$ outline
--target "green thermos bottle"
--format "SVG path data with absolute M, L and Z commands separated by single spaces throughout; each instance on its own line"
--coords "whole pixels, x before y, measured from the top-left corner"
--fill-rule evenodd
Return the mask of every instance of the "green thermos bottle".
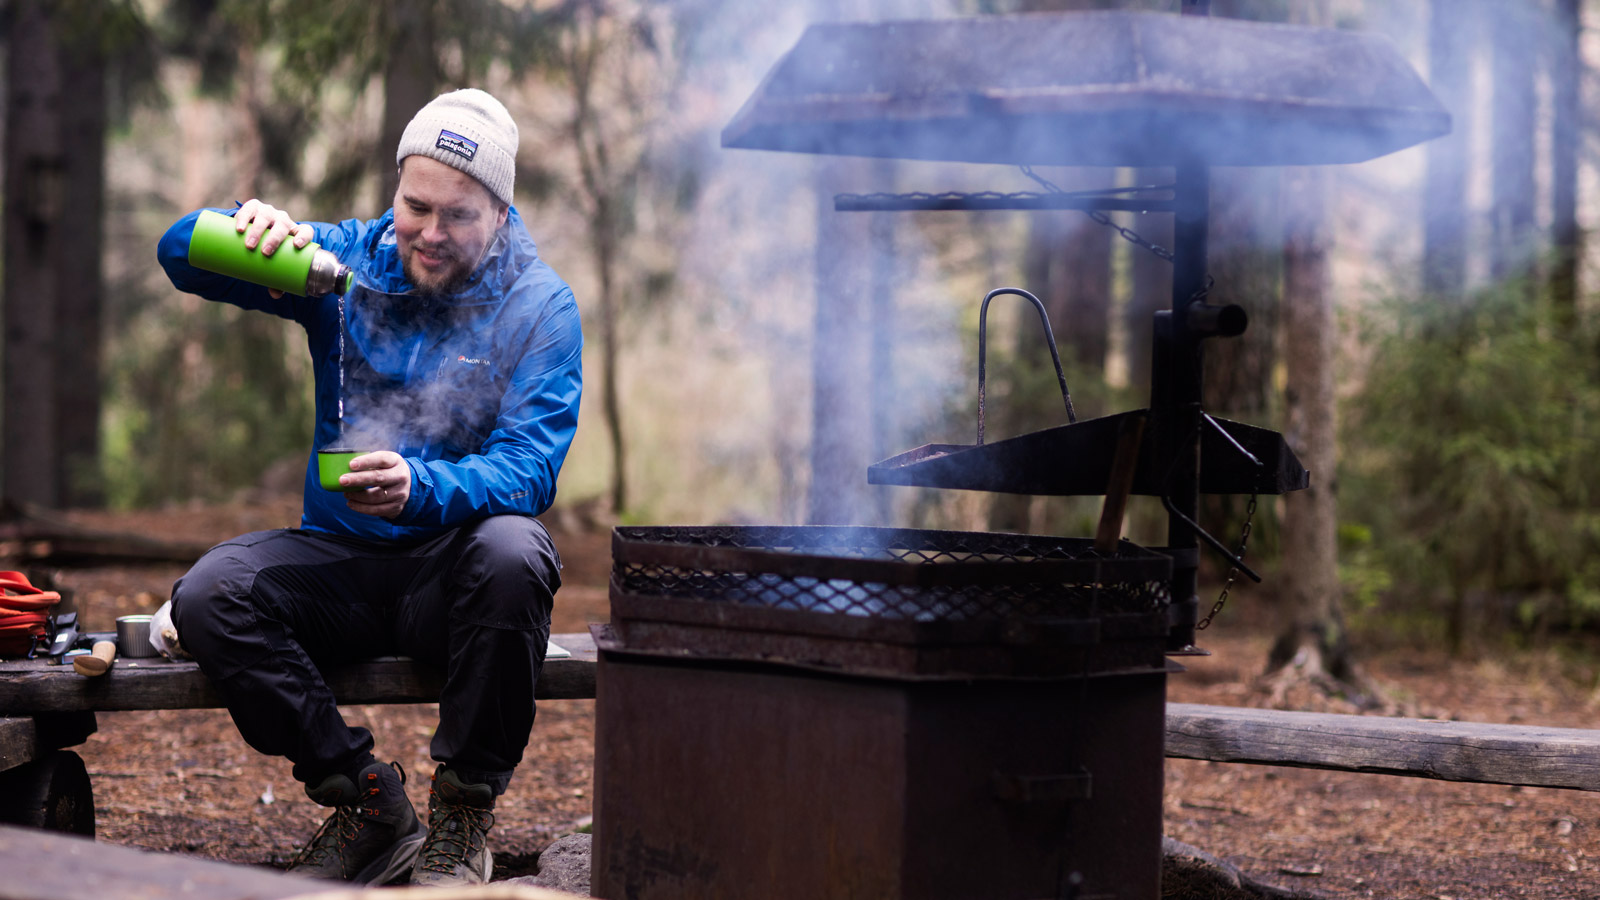
M 302 248 L 296 248 L 290 240 L 285 240 L 270 257 L 245 246 L 244 235 L 236 231 L 233 218 L 210 210 L 201 212 L 196 220 L 188 250 L 188 262 L 197 268 L 301 296 L 348 293 L 353 283 L 353 270 L 340 262 L 334 254 L 311 242 Z

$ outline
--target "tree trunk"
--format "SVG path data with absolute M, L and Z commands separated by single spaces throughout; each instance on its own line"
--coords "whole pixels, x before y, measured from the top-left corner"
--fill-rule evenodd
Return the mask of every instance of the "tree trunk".
M 620 351 L 620 300 L 617 287 L 617 244 L 619 236 L 609 195 L 601 194 L 594 197 L 596 207 L 591 225 L 593 247 L 600 291 L 599 302 L 601 325 L 602 374 L 601 379 L 603 413 L 608 427 L 613 466 L 611 490 L 611 504 L 613 511 L 620 513 L 627 509 L 628 497 L 627 459 L 621 414 L 619 361 Z
M 62 111 L 65 188 L 63 217 L 72 219 L 71 243 L 55 261 L 60 270 L 57 347 L 55 362 L 58 410 L 57 437 L 61 452 L 57 480 L 60 503 L 65 506 L 99 506 L 105 499 L 99 464 L 100 443 L 102 331 L 102 226 L 105 204 L 106 83 L 107 62 L 97 36 L 74 36 L 61 44 L 64 96 L 71 98 Z
M 101 228 L 104 190 L 105 62 L 94 28 L 83 29 L 83 40 L 71 40 L 46 4 L 23 2 L 14 5 L 8 50 L 4 240 L 4 451 L 3 494 L 7 498 L 54 506 L 97 504 L 101 495 L 98 471 L 100 394 Z
M 1493 242 L 1490 273 L 1497 282 L 1526 277 L 1532 269 L 1535 213 L 1535 160 L 1534 143 L 1537 126 L 1537 102 L 1534 54 L 1530 52 L 1534 35 L 1528 4 L 1517 2 L 1496 3 L 1489 31 L 1492 46 L 1493 90 L 1492 206 Z
M 861 190 L 860 180 L 870 181 L 871 166 L 856 162 L 823 159 L 816 162 L 817 238 L 815 252 L 815 283 L 816 301 L 812 355 L 813 393 L 810 488 L 807 520 L 814 524 L 869 524 L 875 509 L 867 493 L 866 468 L 872 461 L 872 406 L 867 382 L 871 371 L 871 304 L 866 294 L 871 282 L 871 216 L 858 213 L 839 213 L 832 208 L 835 193 Z
M 1281 227 L 1277 220 L 1280 188 L 1277 170 L 1227 169 L 1213 169 L 1209 269 L 1216 285 L 1205 301 L 1214 304 L 1237 304 L 1249 311 L 1249 327 L 1242 336 L 1210 340 L 1206 347 L 1204 384 L 1206 409 L 1245 421 L 1263 422 L 1271 412 L 1272 374 L 1277 361 L 1276 343 L 1281 273 Z
M 379 148 L 380 155 L 393 152 L 399 145 L 404 129 L 420 108 L 433 99 L 437 87 L 436 54 L 429 12 L 433 5 L 420 0 L 394 0 L 388 5 L 390 42 L 384 69 L 384 107 Z M 398 167 L 383 165 L 378 199 L 381 211 L 392 203 L 398 184 Z
M 1029 240 L 1029 283 L 1024 285 L 1044 302 L 1065 364 L 1089 378 L 1103 378 L 1109 349 L 1109 313 L 1112 290 L 1112 231 L 1079 212 L 1035 214 Z M 1038 368 L 1049 365 L 1038 335 L 1039 327 L 1033 316 L 1023 316 L 1017 341 L 1021 359 Z M 1114 183 L 1114 170 L 1085 169 L 1061 186 L 1068 191 L 1111 187 Z M 1053 410 L 1060 405 L 1052 402 L 1045 408 Z
M 1312 169 L 1297 169 L 1288 177 L 1285 255 L 1285 316 L 1287 391 L 1287 442 L 1311 474 L 1311 487 L 1285 495 L 1282 528 L 1283 593 L 1286 598 L 1286 618 L 1269 656 L 1268 670 L 1282 669 L 1299 659 L 1319 660 L 1318 670 L 1343 678 L 1350 672 L 1337 565 L 1336 442 L 1333 360 L 1336 328 L 1328 287 L 1326 201 L 1328 173 Z
M 1429 66 L 1431 87 L 1452 117 L 1452 133 L 1427 144 L 1427 166 L 1424 190 L 1424 227 L 1423 290 L 1430 297 L 1460 303 L 1465 293 L 1468 228 L 1466 201 L 1468 186 L 1471 132 L 1476 113 L 1472 85 L 1472 57 L 1478 34 L 1477 0 L 1431 0 L 1429 27 Z
M 1554 255 L 1550 280 L 1550 291 L 1561 331 L 1571 334 L 1576 326 L 1579 291 L 1579 262 L 1582 257 L 1582 236 L 1577 219 L 1577 200 L 1581 138 L 1581 83 L 1583 72 L 1579 45 L 1582 27 L 1580 0 L 1555 0 L 1556 12 L 1551 59 L 1551 82 L 1553 91 L 1551 187 Z

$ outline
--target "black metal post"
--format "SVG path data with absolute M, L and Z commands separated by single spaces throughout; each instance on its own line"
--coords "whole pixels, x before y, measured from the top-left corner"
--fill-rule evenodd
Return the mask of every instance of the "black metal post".
M 1208 244 L 1209 170 L 1203 163 L 1191 162 L 1176 166 L 1172 308 L 1163 339 L 1158 339 L 1157 358 L 1166 357 L 1152 369 L 1152 407 L 1171 469 L 1164 488 L 1179 515 L 1169 515 L 1168 547 L 1174 558 L 1168 640 L 1168 651 L 1181 651 L 1193 647 L 1198 611 L 1197 575 L 1199 539 L 1192 526 L 1181 517 L 1197 520 L 1199 485 L 1202 378 L 1202 339 L 1188 327 L 1188 307 L 1205 289 Z

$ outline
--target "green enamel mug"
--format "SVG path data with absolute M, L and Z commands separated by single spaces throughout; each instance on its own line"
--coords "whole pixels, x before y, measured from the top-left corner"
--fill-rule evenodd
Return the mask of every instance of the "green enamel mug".
M 326 490 L 338 492 L 363 489 L 359 487 L 350 487 L 342 486 L 339 481 L 339 477 L 350 472 L 350 463 L 354 458 L 373 451 L 344 448 L 329 448 L 317 451 L 318 469 L 320 486 Z

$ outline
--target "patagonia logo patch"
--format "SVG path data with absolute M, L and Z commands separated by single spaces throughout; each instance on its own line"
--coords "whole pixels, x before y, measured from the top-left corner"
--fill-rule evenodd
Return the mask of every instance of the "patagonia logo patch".
M 476 142 L 447 130 L 442 129 L 436 142 L 436 147 L 458 155 L 470 161 L 474 159 L 478 146 Z

